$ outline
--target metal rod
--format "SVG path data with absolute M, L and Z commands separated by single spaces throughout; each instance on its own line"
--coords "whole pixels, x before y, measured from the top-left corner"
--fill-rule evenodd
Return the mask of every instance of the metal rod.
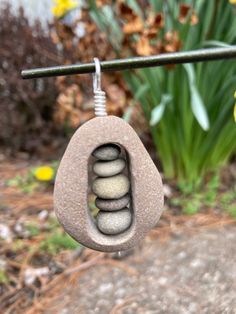
M 149 67 L 160 66 L 171 64 L 179 64 L 186 63 L 203 62 L 213 60 L 228 59 L 236 57 L 236 46 L 230 46 L 223 48 L 213 48 L 203 49 L 191 51 L 184 51 L 180 52 L 168 53 L 157 55 L 145 57 L 136 57 L 130 58 L 105 61 L 100 62 L 102 72 L 109 71 L 118 71 L 130 69 Z M 95 73 L 95 65 L 93 61 L 92 63 L 80 64 L 58 66 L 25 70 L 21 71 L 21 75 L 23 79 L 27 79 L 45 77 L 60 76 L 76 74 Z

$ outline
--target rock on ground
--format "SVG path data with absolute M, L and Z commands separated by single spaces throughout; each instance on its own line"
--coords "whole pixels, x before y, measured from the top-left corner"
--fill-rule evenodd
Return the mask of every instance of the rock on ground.
M 104 314 L 108 313 L 115 314 L 121 313 L 128 314 L 156 314 L 160 313 L 181 314 L 193 313 L 230 314 L 236 313 L 236 226 L 223 229 L 199 231 L 192 235 L 182 234 L 165 242 L 161 242 L 157 240 L 145 242 L 142 249 L 136 249 L 133 255 L 121 261 L 126 265 L 133 268 L 138 274 L 133 275 L 121 268 L 107 265 L 97 265 L 80 275 L 76 284 L 64 291 L 53 304 L 44 313 L 75 314 Z M 69 304 L 65 305 L 65 300 L 69 300 Z

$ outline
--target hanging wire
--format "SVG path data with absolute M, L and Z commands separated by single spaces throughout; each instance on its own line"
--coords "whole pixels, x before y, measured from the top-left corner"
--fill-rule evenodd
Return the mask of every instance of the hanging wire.
M 95 68 L 95 72 L 93 75 L 93 84 L 94 98 L 94 102 L 95 116 L 101 117 L 106 116 L 107 116 L 106 107 L 106 96 L 105 92 L 101 90 L 101 68 L 100 63 L 98 58 L 94 58 Z
M 180 52 L 168 53 L 157 55 L 145 57 L 136 57 L 125 59 L 121 59 L 105 61 L 100 62 L 101 72 L 108 71 L 118 71 L 139 68 L 161 66 L 171 64 L 179 64 L 186 63 L 203 62 L 207 61 L 216 60 L 236 58 L 236 46 L 229 46 L 222 48 L 214 48 L 202 49 L 190 51 L 184 51 Z M 71 75 L 76 74 L 95 73 L 95 63 L 87 63 L 85 64 L 79 64 L 58 66 L 52 67 L 40 68 L 25 70 L 21 71 L 21 77 L 25 79 L 56 76 Z

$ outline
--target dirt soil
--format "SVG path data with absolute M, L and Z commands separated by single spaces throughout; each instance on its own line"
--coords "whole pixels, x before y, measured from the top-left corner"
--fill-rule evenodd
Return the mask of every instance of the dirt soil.
M 52 186 L 27 193 L 19 187 L 7 186 L 6 181 L 18 175 L 25 176 L 30 168 L 44 163 L 40 161 L 30 161 L 15 160 L 0 163 L 0 224 L 6 238 L 0 240 L 0 314 L 55 314 L 90 314 L 167 313 L 175 314 L 188 313 L 236 313 L 236 272 L 235 253 L 236 227 L 235 220 L 220 208 L 204 210 L 194 215 L 183 215 L 179 209 L 167 206 L 156 228 L 152 230 L 140 246 L 131 251 L 121 255 L 96 252 L 80 246 L 74 250 L 61 248 L 57 255 L 40 249 L 43 242 L 54 234 L 63 233 L 62 228 L 55 223 L 52 202 Z M 37 227 L 35 235 L 26 229 L 27 223 L 34 227 L 31 232 Z M 230 180 L 228 190 L 234 181 Z M 4 274 L 7 279 L 4 283 Z
M 236 236 L 236 226 L 227 228 L 209 229 L 193 234 L 182 233 L 175 237 L 171 241 L 163 242 L 156 240 L 148 242 L 120 263 L 108 265 L 97 264 L 85 272 L 71 285 L 61 291 L 55 300 L 44 313 L 49 314 L 54 313 L 67 314 L 82 313 L 91 314 L 100 313 L 104 314 L 108 313 L 113 314 L 123 313 L 127 314 L 140 313 L 150 314 L 163 313 L 179 314 L 190 313 L 236 313 L 236 248 L 235 244 Z

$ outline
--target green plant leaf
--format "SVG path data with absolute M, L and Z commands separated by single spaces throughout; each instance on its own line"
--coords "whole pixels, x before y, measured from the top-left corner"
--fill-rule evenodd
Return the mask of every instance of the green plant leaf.
M 5 270 L 4 269 L 0 269 L 0 284 L 7 284 L 11 281 L 10 280 Z
M 19 177 L 15 177 L 15 178 L 7 180 L 6 183 L 7 186 L 12 187 L 16 187 L 20 185 L 20 182 Z
M 205 132 L 206 131 L 209 129 L 209 120 L 208 115 L 201 97 L 196 87 L 192 85 L 191 90 L 191 105 L 193 113 L 199 124 Z
M 209 120 L 207 112 L 205 108 L 205 106 L 197 88 L 195 82 L 195 73 L 194 68 L 192 64 L 185 64 L 184 67 L 187 73 L 189 81 L 189 85 L 191 96 L 191 105 L 192 111 L 197 121 L 204 131 L 207 131 L 209 128 Z
M 140 100 L 140 99 L 150 88 L 151 87 L 147 84 L 143 84 L 145 85 L 141 85 L 139 89 L 138 87 L 138 89 L 134 96 L 135 99 Z
M 161 119 L 163 115 L 167 104 L 172 100 L 172 96 L 168 94 L 164 94 L 161 99 L 161 100 L 160 104 L 155 107 L 152 111 L 151 114 L 150 125 L 153 126 L 157 124 Z
M 209 41 L 204 41 L 201 46 L 206 47 L 231 47 L 231 45 L 221 41 L 213 40 L 207 40 Z
M 57 231 L 57 232 L 54 233 L 50 235 L 44 240 L 41 243 L 40 248 L 50 254 L 54 255 L 61 251 L 62 250 L 73 250 L 79 247 L 81 245 L 78 243 L 66 233 L 62 233 Z
M 191 215 L 195 214 L 200 210 L 201 206 L 201 204 L 199 200 L 194 198 L 192 199 L 187 200 L 185 205 L 183 206 L 183 210 L 182 208 L 184 214 Z
M 129 106 L 125 112 L 124 113 L 122 118 L 127 122 L 129 122 L 131 117 L 131 115 L 133 111 L 135 104 L 134 100 Z

